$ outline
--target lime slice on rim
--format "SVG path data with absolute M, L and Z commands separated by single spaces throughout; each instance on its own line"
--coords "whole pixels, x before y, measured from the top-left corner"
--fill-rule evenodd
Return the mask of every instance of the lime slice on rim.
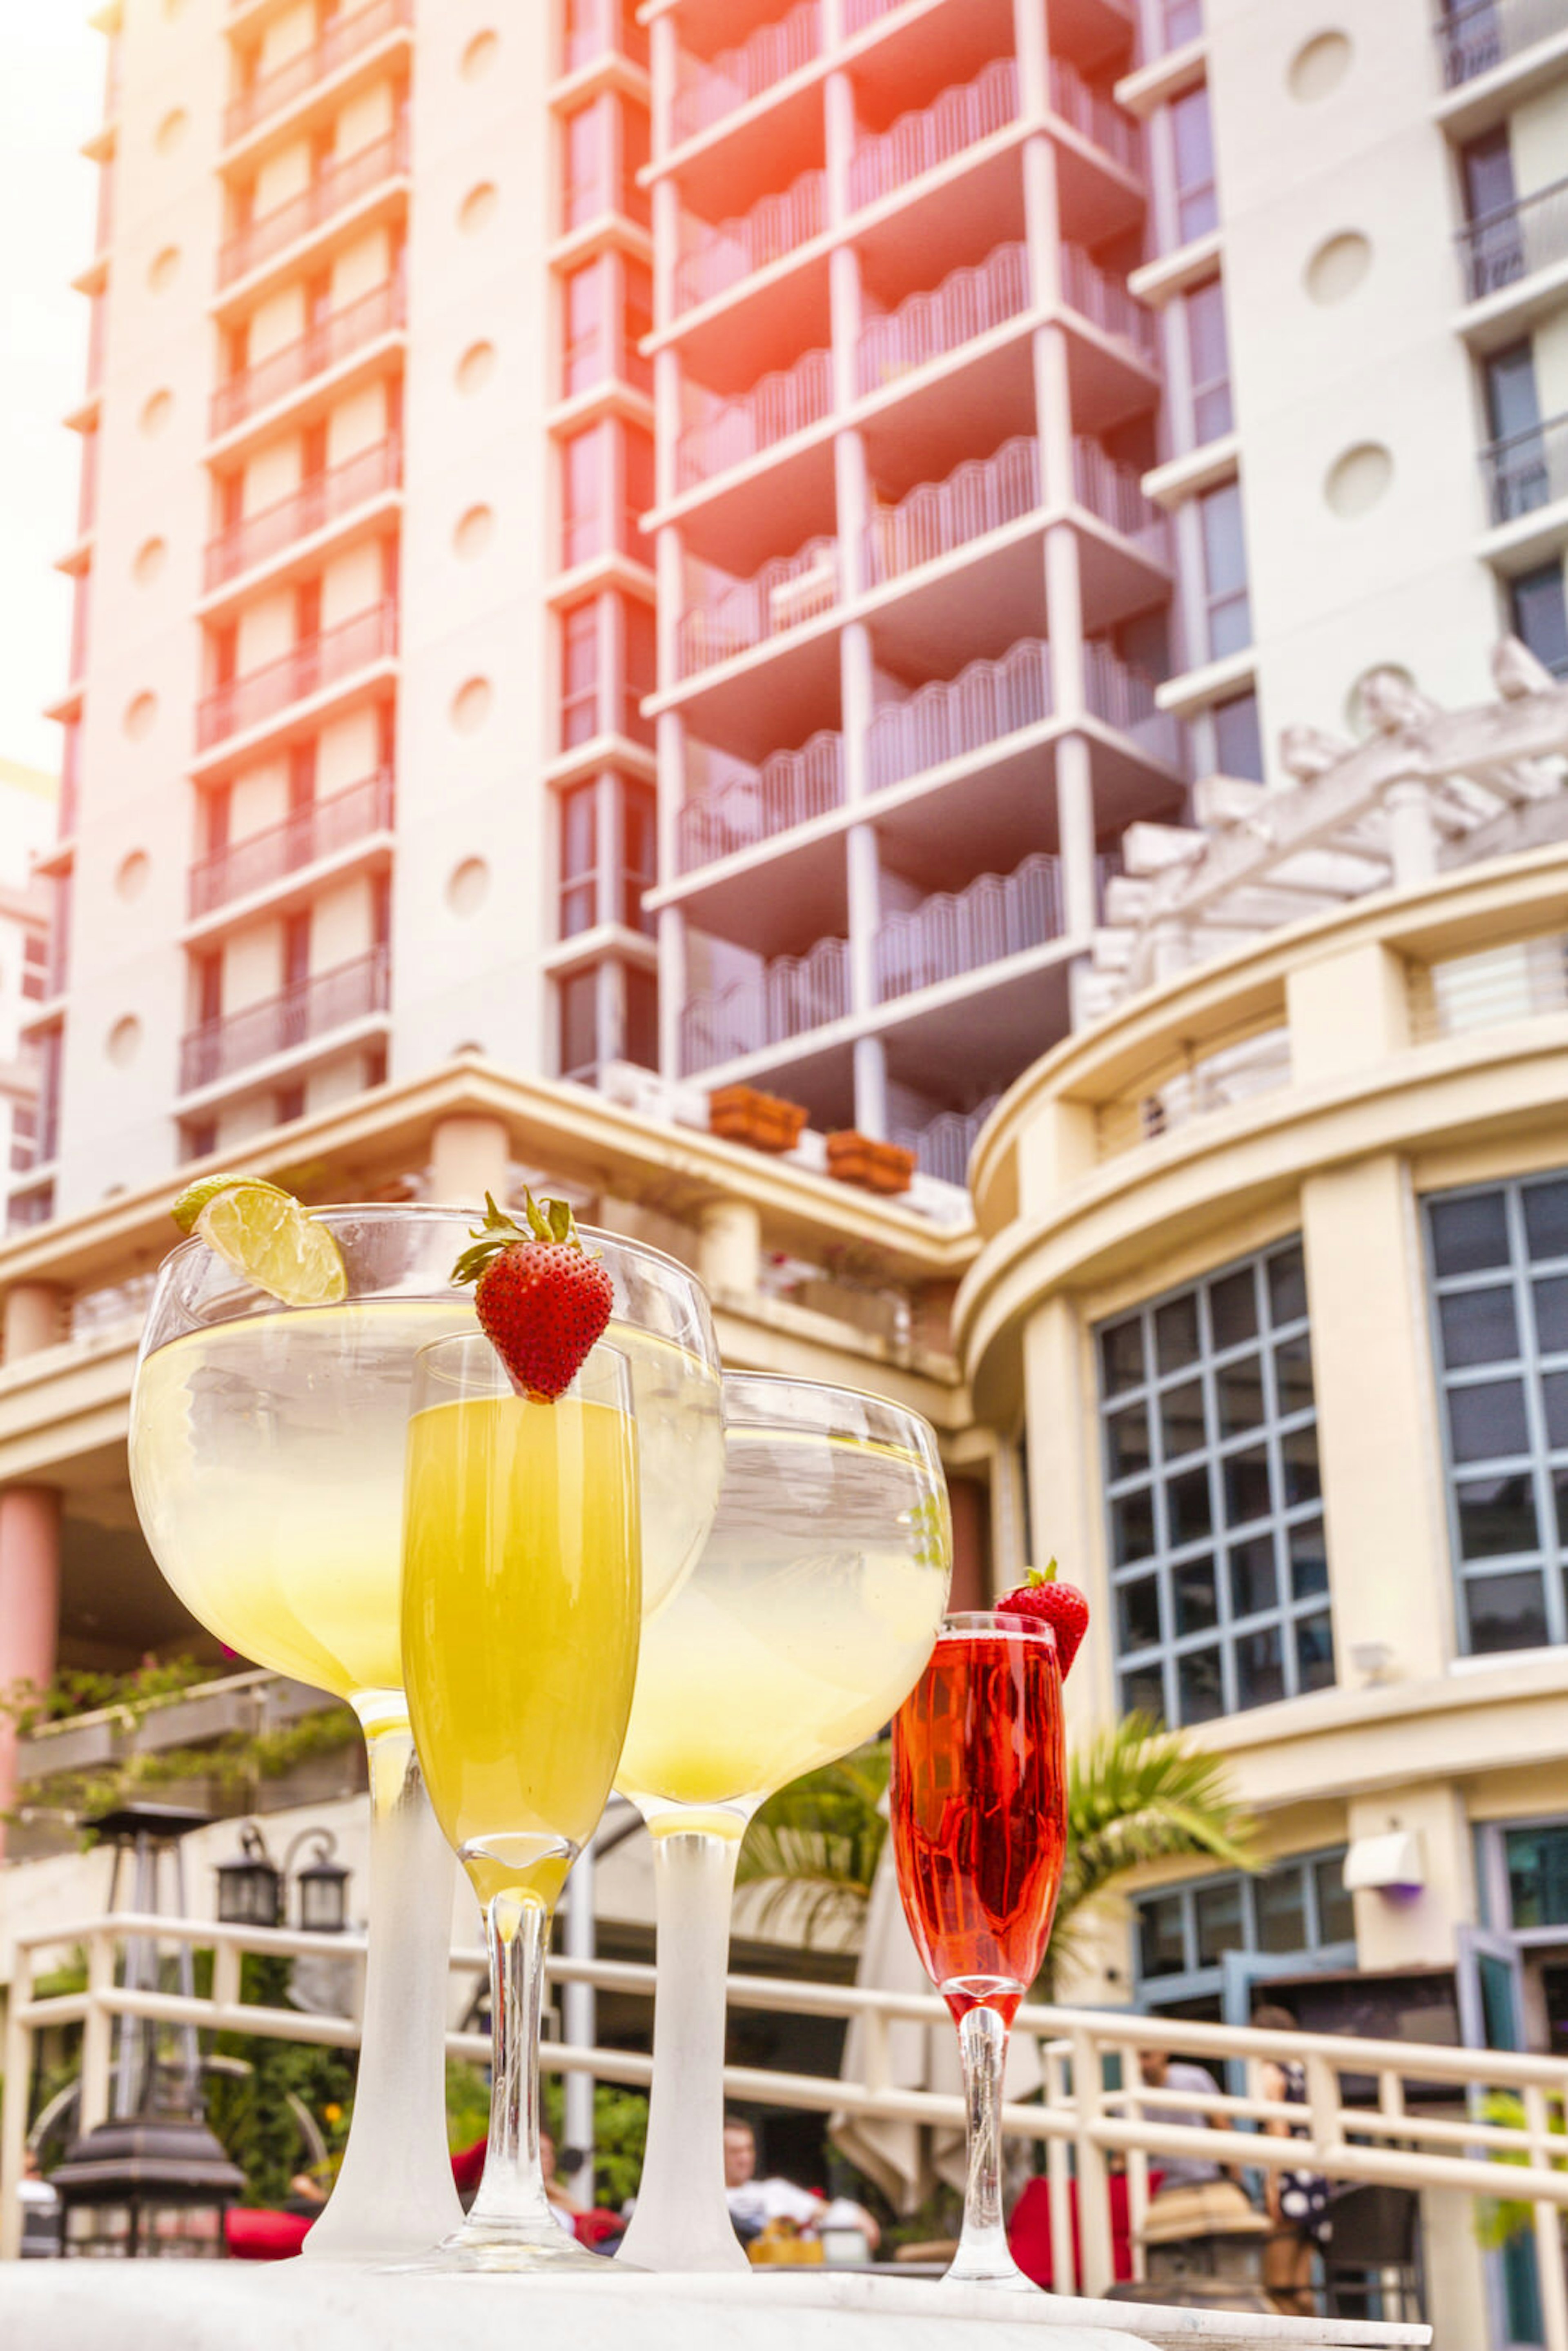
M 194 1234 L 259 1288 L 287 1306 L 298 1308 L 340 1302 L 347 1295 L 347 1275 L 336 1240 L 325 1226 L 311 1217 L 292 1196 L 264 1182 L 229 1179 L 201 1210 L 194 1222 Z
M 240 1186 L 276 1193 L 279 1198 L 291 1196 L 264 1179 L 232 1172 L 221 1172 L 197 1179 L 185 1188 L 172 1205 L 171 1215 L 180 1232 L 187 1238 L 193 1232 L 202 1211 L 219 1193 Z

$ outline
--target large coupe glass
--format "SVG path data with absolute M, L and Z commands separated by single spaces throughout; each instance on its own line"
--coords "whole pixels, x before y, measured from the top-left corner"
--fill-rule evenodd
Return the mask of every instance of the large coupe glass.
M 948 2281 L 1034 2290 L 1011 2256 L 1002 2218 L 999 2118 L 1009 2033 L 1018 2008 L 1043 1959 L 1061 1883 L 1065 1843 L 1066 1791 L 1060 1672 L 1054 1632 L 1040 1621 L 1000 1612 L 977 1612 L 946 1618 L 929 1662 L 894 1722 L 890 1795 L 894 1858 L 904 1913 L 923 1963 L 957 2024 L 965 2085 L 968 2142 L 966 2205 L 959 2248 L 946 2274 Z
M 791 1779 L 846 1753 L 886 1723 L 922 1670 L 942 1620 L 951 1572 L 951 1539 L 946 1491 L 933 1431 L 917 1416 L 860 1392 L 768 1376 L 730 1374 L 724 1380 L 726 1467 L 717 1515 L 695 1568 L 669 1603 L 645 1618 L 632 1713 L 617 1784 L 641 1808 L 653 1837 L 658 1942 L 653 2084 L 645 2161 L 623 2253 L 629 2261 L 657 2270 L 745 2268 L 725 2201 L 722 2156 L 723 2070 L 730 1908 L 740 1840 L 758 1804 Z
M 163 1574 L 200 1621 L 239 1655 L 347 1698 L 361 1719 L 369 1749 L 371 1819 L 369 1949 L 360 2067 L 350 2138 L 333 2196 L 306 2240 L 307 2257 L 370 2258 L 418 2253 L 461 2220 L 445 2144 L 444 2052 L 453 1861 L 425 1797 L 402 1685 L 399 1607 L 406 1426 L 414 1354 L 429 1342 L 476 1330 L 472 1294 L 449 1280 L 476 1218 L 463 1208 L 374 1205 L 319 1209 L 344 1259 L 349 1294 L 340 1304 L 291 1310 L 256 1287 L 198 1238 L 175 1249 L 161 1269 L 144 1332 L 131 1402 L 131 1468 L 141 1523 Z M 645 1602 L 671 1593 L 690 1567 L 709 1527 L 724 1462 L 717 1354 L 706 1299 L 692 1276 L 671 1259 L 604 1233 L 584 1233 L 612 1275 L 616 1298 L 609 1336 L 629 1363 L 638 1416 Z

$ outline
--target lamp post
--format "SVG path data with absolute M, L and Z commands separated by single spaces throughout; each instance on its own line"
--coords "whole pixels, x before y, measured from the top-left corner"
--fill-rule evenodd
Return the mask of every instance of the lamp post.
M 294 1881 L 298 1890 L 298 1927 L 302 1932 L 340 1933 L 346 1928 L 349 1868 L 332 1860 L 337 1840 L 330 1830 L 312 1826 L 299 1831 L 286 1848 L 281 1865 L 273 1863 L 258 1824 L 249 1820 L 240 1826 L 240 1855 L 216 1866 L 218 1922 L 241 1927 L 277 1928 L 286 1922 L 287 1887 L 295 1855 L 306 1843 L 313 1845 L 313 1858 L 297 1873 Z

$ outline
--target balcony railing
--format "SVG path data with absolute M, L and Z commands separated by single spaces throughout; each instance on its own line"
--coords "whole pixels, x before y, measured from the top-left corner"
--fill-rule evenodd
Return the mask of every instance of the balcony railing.
M 1474 0 L 1474 5 L 1449 10 L 1436 26 L 1446 88 L 1455 88 L 1492 68 L 1521 51 L 1568 27 L 1568 0 Z
M 989 459 L 967 461 L 942 482 L 919 486 L 896 505 L 873 516 L 865 536 L 868 585 L 878 585 L 939 558 L 1031 512 L 1040 504 L 1039 446 L 1033 435 L 1009 440 Z
M 1142 128 L 1107 95 L 1092 89 L 1069 62 L 1060 57 L 1050 59 L 1050 96 L 1052 111 L 1131 172 L 1140 172 L 1144 165 Z
M 182 1093 L 207 1086 L 263 1061 L 296 1050 L 315 1039 L 388 1008 L 389 956 L 382 946 L 335 967 L 292 984 L 276 996 L 196 1028 L 182 1040 L 180 1081 Z
M 946 89 L 929 107 L 900 117 L 885 133 L 862 141 L 851 159 L 849 190 L 852 209 L 870 204 L 1004 128 L 1019 112 L 1019 85 L 1016 63 L 1008 57 L 992 61 L 972 81 Z
M 210 430 L 214 439 L 336 365 L 382 335 L 402 329 L 405 323 L 405 296 L 401 279 L 391 279 L 316 323 L 302 337 L 220 382 L 212 395 Z
M 326 857 L 391 828 L 393 818 L 393 779 L 388 769 L 293 812 L 283 821 L 197 862 L 190 874 L 190 914 L 194 918 L 261 890 Z
M 205 551 L 204 585 L 210 591 L 294 545 L 310 534 L 374 497 L 399 486 L 402 476 L 401 438 L 392 434 L 320 474 L 307 477 L 292 494 L 229 528 L 209 542 Z
M 680 809 L 677 828 L 677 852 L 680 871 L 684 873 L 795 828 L 843 804 L 842 738 L 839 734 L 824 730 L 812 737 L 801 749 L 771 754 L 757 770 L 729 780 L 713 791 L 693 796 Z
M 1568 412 L 1492 444 L 1482 453 L 1481 463 L 1488 487 L 1492 523 L 1507 523 L 1568 496 Z
M 833 538 L 812 538 L 792 557 L 773 559 L 751 580 L 737 583 L 710 602 L 695 606 L 681 616 L 677 634 L 678 668 L 682 678 L 741 653 L 772 636 L 781 634 L 831 608 L 838 597 L 838 549 Z
M 715 228 L 701 223 L 687 224 L 694 241 L 676 264 L 674 305 L 677 313 L 716 297 L 821 233 L 825 220 L 825 173 L 815 168 L 800 175 L 789 188 L 761 199 L 747 215 L 727 220 Z
M 828 415 L 832 401 L 831 354 L 828 350 L 810 350 L 792 368 L 765 375 L 750 391 L 685 430 L 676 444 L 677 487 L 685 489 L 725 472 Z
M 843 29 L 846 37 L 851 37 L 903 5 L 904 0 L 841 0 Z
M 1030 307 L 1030 292 L 1027 249 L 1021 243 L 997 246 L 978 266 L 954 270 L 936 287 L 911 295 L 893 312 L 867 320 L 857 345 L 857 389 L 862 396 L 1019 316 Z
M 1171 712 L 1160 710 L 1155 699 L 1155 682 L 1145 671 L 1123 662 L 1107 643 L 1091 639 L 1083 646 L 1085 705 L 1090 713 L 1133 741 L 1151 756 L 1176 768 L 1181 765 L 1183 740 L 1180 723 Z
M 678 142 L 705 131 L 818 56 L 821 50 L 821 0 L 801 0 L 801 4 L 778 21 L 758 27 L 744 43 L 705 62 L 685 57 L 684 86 L 678 89 L 671 112 L 673 138 Z
M 1146 552 L 1162 559 L 1168 556 L 1170 530 L 1167 514 L 1143 493 L 1140 471 L 1113 459 L 1097 442 L 1078 436 L 1073 443 L 1074 487 L 1079 503 Z
M 934 894 L 908 912 L 893 916 L 877 932 L 873 946 L 877 999 L 881 1002 L 946 981 L 1046 944 L 1063 934 L 1062 893 L 1058 858 L 1036 852 L 1008 875 L 983 874 L 960 893 Z
M 410 165 L 407 120 L 400 120 L 395 129 L 349 156 L 329 162 L 317 180 L 287 202 L 235 231 L 219 246 L 218 284 L 225 287 L 342 212 Z
M 1103 271 L 1081 246 L 1065 243 L 1061 249 L 1061 291 L 1067 306 L 1107 333 L 1131 344 L 1143 358 L 1155 363 L 1158 353 L 1158 330 L 1154 314 L 1133 297 L 1123 281 Z
M 1479 300 L 1568 257 L 1568 177 L 1469 223 L 1457 236 L 1466 300 Z
M 267 722 L 296 703 L 396 652 L 397 608 L 395 600 L 388 598 L 338 624 L 304 638 L 281 657 L 222 685 L 203 698 L 198 707 L 197 747 L 204 751 L 233 735 Z
M 1001 1097 L 992 1094 L 969 1113 L 947 1112 L 939 1113 L 922 1127 L 895 1126 L 889 1138 L 897 1145 L 914 1152 L 919 1172 L 960 1187 L 966 1184 L 967 1166 L 979 1131 Z
M 292 57 L 232 97 L 224 110 L 223 140 L 228 145 L 246 134 L 254 126 L 291 103 L 343 64 L 399 26 L 413 25 L 413 0 L 368 0 L 368 5 L 329 19 L 319 37 L 308 47 Z
M 849 1008 L 848 941 L 830 936 L 818 942 L 803 957 L 776 957 L 756 975 L 713 994 L 692 997 L 681 1010 L 682 1074 L 693 1075 L 738 1057 L 759 1051 L 845 1016 Z
M 998 661 L 977 660 L 949 681 L 931 683 L 904 701 L 885 705 L 874 715 L 867 734 L 868 782 L 878 790 L 963 757 L 1050 717 L 1052 705 L 1050 646 L 1042 640 L 1024 639 L 1014 644 Z

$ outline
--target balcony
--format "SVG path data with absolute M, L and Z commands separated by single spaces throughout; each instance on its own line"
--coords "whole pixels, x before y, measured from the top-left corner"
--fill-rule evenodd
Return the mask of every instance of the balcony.
M 1041 500 L 1038 442 L 1031 436 L 1019 436 L 1005 444 L 988 459 L 966 462 L 943 482 L 920 485 L 896 505 L 873 515 L 865 535 L 867 584 L 875 587 L 929 563 L 1034 511 Z
M 343 65 L 393 31 L 413 24 L 413 0 L 372 0 L 350 13 L 329 18 L 316 42 L 235 95 L 225 106 L 223 120 L 224 145 L 233 145 L 264 120 L 288 107 Z
M 1006 127 L 1018 117 L 1019 100 L 1016 63 L 1009 58 L 992 61 L 972 81 L 946 89 L 929 107 L 900 117 L 885 133 L 861 141 L 851 159 L 849 185 L 850 205 L 857 210 L 880 200 Z
M 809 350 L 792 368 L 765 375 L 747 393 L 721 406 L 709 417 L 686 428 L 676 444 L 676 486 L 683 491 L 739 465 L 771 446 L 826 417 L 832 405 L 831 352 L 826 350 Z
M 1052 707 L 1050 647 L 1044 641 L 1024 639 L 1011 647 L 998 661 L 976 660 L 951 681 L 929 684 L 905 701 L 885 705 L 874 715 L 867 737 L 868 781 L 873 791 L 887 789 L 915 775 L 936 768 L 1050 718 Z
M 355 785 L 297 810 L 281 822 L 197 862 L 190 871 L 189 912 L 193 920 L 268 888 L 294 873 L 392 828 L 393 818 L 393 779 L 391 770 L 382 770 Z
M 382 946 L 348 962 L 289 986 L 277 996 L 198 1027 L 181 1040 L 180 1091 L 186 1094 L 216 1083 L 258 1063 L 292 1051 L 334 1031 L 388 1009 L 389 1001 L 389 956 Z
M 228 287 L 375 191 L 385 182 L 409 169 L 409 137 L 406 120 L 401 120 L 394 130 L 350 155 L 329 162 L 317 180 L 287 202 L 235 231 L 219 247 L 218 287 Z
M 1142 173 L 1144 161 L 1142 128 L 1107 95 L 1093 89 L 1065 59 L 1054 56 L 1050 61 L 1050 99 L 1053 112 L 1125 171 L 1136 176 Z
M 677 632 L 677 669 L 682 680 L 789 631 L 833 608 L 839 594 L 838 547 L 833 538 L 810 539 L 794 556 L 771 559 L 749 580 L 736 583 L 710 602 L 695 605 L 681 615 Z
M 277 659 L 223 684 L 202 699 L 197 713 L 197 747 L 204 751 L 235 735 L 264 725 L 296 704 L 396 653 L 397 608 L 395 600 L 388 598 L 345 621 L 303 639 Z
M 405 293 L 401 280 L 392 279 L 313 325 L 304 336 L 218 383 L 212 396 L 209 434 L 215 440 L 383 336 L 404 328 L 406 318 Z
M 672 139 L 677 144 L 700 134 L 821 54 L 821 0 L 802 0 L 802 4 L 776 22 L 759 26 L 745 42 L 704 63 L 683 57 L 684 75 L 671 111 Z
M 1451 9 L 1436 26 L 1445 88 L 1452 89 L 1489 71 L 1526 48 L 1568 28 L 1568 0 L 1473 0 L 1473 5 Z
M 319 474 L 306 478 L 293 493 L 223 531 L 207 544 L 204 561 L 204 588 L 209 593 L 267 561 L 369 501 L 401 486 L 402 444 L 393 434 Z
M 1063 934 L 1062 890 L 1058 858 L 1037 851 L 1007 875 L 984 873 L 961 892 L 935 893 L 909 911 L 894 916 L 881 925 L 873 945 L 877 1000 L 882 1003 L 947 981 L 1048 944 Z
M 765 197 L 744 216 L 727 220 L 716 227 L 688 219 L 683 225 L 693 241 L 678 260 L 674 277 L 674 298 L 676 314 L 715 298 L 822 233 L 826 216 L 826 178 L 821 169 L 803 172 L 787 190 Z
M 1065 243 L 1061 249 L 1061 297 L 1070 308 L 1111 337 L 1129 344 L 1151 367 L 1158 364 L 1158 330 L 1155 316 L 1129 292 L 1124 281 L 1103 271 L 1082 246 Z
M 1184 746 L 1181 724 L 1174 713 L 1159 708 L 1156 699 L 1156 682 L 1147 672 L 1122 661 L 1108 644 L 1091 640 L 1083 647 L 1085 706 L 1089 714 L 1134 744 L 1148 757 L 1171 768 L 1181 769 Z
M 758 768 L 708 792 L 690 797 L 678 812 L 676 857 L 683 874 L 766 841 L 839 808 L 843 802 L 842 737 L 826 730 L 812 737 L 801 749 L 773 754 Z
M 1481 453 L 1481 465 L 1487 486 L 1491 522 L 1495 525 L 1508 524 L 1568 496 L 1568 412 L 1493 444 Z
M 900 1146 L 914 1152 L 920 1173 L 961 1187 L 967 1183 L 967 1167 L 977 1136 L 1001 1097 L 993 1093 L 969 1113 L 949 1112 L 940 1113 L 923 1126 L 894 1126 L 889 1139 Z
M 1156 560 L 1168 561 L 1171 528 L 1166 512 L 1144 494 L 1141 471 L 1114 460 L 1097 442 L 1076 436 L 1073 443 L 1074 489 L 1079 504 Z
M 1564 179 L 1473 221 L 1458 233 L 1457 240 L 1466 301 L 1479 301 L 1568 258 L 1568 178 Z
M 849 945 L 844 938 L 830 937 L 819 941 L 803 957 L 780 956 L 766 964 L 758 974 L 715 993 L 691 997 L 681 1010 L 682 1074 L 690 1076 L 773 1046 L 846 1016 L 849 1008 Z
M 857 346 L 857 391 L 863 397 L 1022 314 L 1030 307 L 1030 292 L 1027 248 L 1021 243 L 998 246 L 977 266 L 955 270 L 935 288 L 914 293 L 891 313 L 871 319 L 863 327 Z

